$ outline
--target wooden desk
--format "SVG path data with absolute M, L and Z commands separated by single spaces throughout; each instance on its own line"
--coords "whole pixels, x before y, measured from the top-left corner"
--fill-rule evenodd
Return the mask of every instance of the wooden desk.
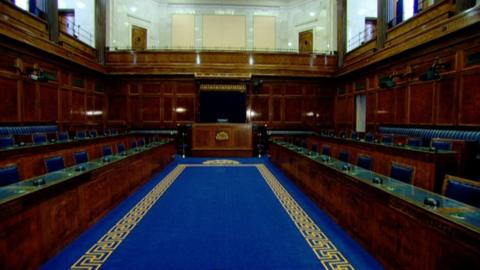
M 0 269 L 36 269 L 43 263 L 54 255 L 96 222 L 110 210 L 169 163 L 173 159 L 175 152 L 175 143 L 171 142 L 160 146 L 156 146 L 99 168 L 51 185 L 0 204 Z
M 324 145 L 331 147 L 331 157 L 338 157 L 340 150 L 346 150 L 349 154 L 349 163 L 356 164 L 359 155 L 366 155 L 371 157 L 373 161 L 373 166 L 372 170 L 384 175 L 390 175 L 391 163 L 397 163 L 410 166 L 415 168 L 412 184 L 425 189 L 439 193 L 442 186 L 444 176 L 446 173 L 455 174 L 456 170 L 456 160 L 457 156 L 455 152 L 438 152 L 418 151 L 404 147 L 398 147 L 374 143 L 369 143 L 336 137 L 330 137 L 310 136 L 306 138 L 309 147 L 314 143 L 318 145 L 319 153 Z
M 270 160 L 278 167 L 316 202 L 319 207 L 326 212 L 367 250 L 382 263 L 386 269 L 480 269 L 480 231 L 478 227 L 472 228 L 460 224 L 444 217 L 441 210 L 452 211 L 448 208 L 428 209 L 424 206 L 420 206 L 366 182 L 361 181 L 353 176 L 319 162 L 279 145 L 272 143 L 269 148 Z
M 214 123 L 210 124 L 194 124 L 192 127 L 192 156 L 202 156 L 249 157 L 253 155 L 252 126 L 251 124 L 219 124 Z

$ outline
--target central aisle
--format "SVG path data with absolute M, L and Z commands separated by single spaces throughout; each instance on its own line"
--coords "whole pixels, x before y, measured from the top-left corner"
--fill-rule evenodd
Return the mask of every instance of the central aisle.
M 336 268 L 349 269 L 358 268 L 371 269 L 380 268 L 376 261 L 372 258 L 342 231 L 289 182 L 265 159 L 242 159 L 243 164 L 215 165 L 201 164 L 202 159 L 176 160 L 181 164 L 175 164 L 152 181 L 110 213 L 101 221 L 44 266 L 44 269 L 65 269 L 67 264 L 75 269 L 87 268 L 96 269 L 330 269 Z M 231 160 L 226 163 L 239 163 Z

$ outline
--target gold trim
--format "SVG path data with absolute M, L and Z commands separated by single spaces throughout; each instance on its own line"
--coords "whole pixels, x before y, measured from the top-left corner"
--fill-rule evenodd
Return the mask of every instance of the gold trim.
M 234 91 L 245 92 L 247 88 L 245 84 L 201 84 L 199 89 L 201 90 L 199 91 Z

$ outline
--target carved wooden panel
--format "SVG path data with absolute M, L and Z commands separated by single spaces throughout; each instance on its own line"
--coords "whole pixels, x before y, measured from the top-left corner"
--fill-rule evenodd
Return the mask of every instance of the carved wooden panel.
M 161 100 L 159 96 L 149 96 L 147 97 L 143 97 L 142 102 L 142 111 L 143 115 L 142 120 L 145 121 L 160 121 L 160 114 L 161 106 L 160 102 Z
M 395 94 L 395 114 L 394 112 L 395 118 L 395 123 L 399 124 L 403 124 L 407 123 L 408 118 L 407 117 L 408 107 L 407 109 L 408 103 L 408 92 L 405 87 L 398 87 L 393 91 L 395 91 L 394 96 Z
M 71 119 L 74 121 L 84 121 L 85 119 L 85 95 L 83 92 L 77 91 L 72 91 L 72 103 L 70 112 L 71 114 Z
M 462 81 L 460 97 L 460 110 L 459 114 L 460 120 L 460 124 L 471 125 L 480 125 L 480 105 L 480 72 L 478 71 L 463 75 Z
M 372 123 L 376 122 L 377 101 L 377 97 L 376 93 L 368 93 L 366 96 L 366 122 L 368 123 Z
M 127 120 L 127 97 L 122 95 L 113 95 L 109 96 L 109 109 L 108 116 L 109 120 Z
M 302 120 L 302 98 L 298 98 L 288 97 L 290 98 L 285 98 L 285 119 L 283 119 L 287 122 L 301 122 Z
M 1 88 L 0 95 L 0 122 L 13 122 L 18 121 L 19 114 L 18 109 L 18 94 L 17 81 L 12 79 L 0 78 L 0 84 Z
M 272 121 L 281 121 L 282 113 L 282 99 L 277 97 L 273 97 L 272 100 Z
M 166 95 L 164 96 L 163 109 L 164 121 L 168 122 L 172 122 L 173 120 L 173 97 L 170 95 Z
M 433 124 L 433 116 L 434 94 L 434 85 L 431 81 L 427 83 L 423 83 L 415 84 L 410 86 L 410 104 L 409 106 L 410 110 L 409 114 L 410 118 L 410 123 L 415 124 Z
M 195 120 L 196 111 L 195 102 L 196 104 L 195 96 L 177 96 L 176 99 L 176 107 L 175 111 L 176 115 L 176 120 L 179 121 L 190 122 L 194 122 Z
M 386 91 L 379 91 L 377 95 L 378 100 L 377 105 L 377 109 L 376 113 L 377 121 L 383 123 L 392 123 L 394 118 L 394 91 L 388 90 L 384 90 Z
M 23 111 L 22 116 L 22 120 L 28 122 L 34 122 L 36 119 L 37 95 L 36 84 L 31 81 L 24 81 L 23 85 L 24 87 L 23 91 L 22 106 Z
M 253 113 L 251 115 L 251 119 L 252 121 L 263 122 L 268 122 L 269 118 L 269 101 L 268 96 L 253 95 L 251 101 L 252 99 L 251 109 Z
M 447 125 L 452 125 L 457 123 L 456 114 L 457 116 L 456 108 L 458 103 L 456 87 L 456 81 L 453 79 L 444 79 L 446 80 L 441 80 L 436 83 L 436 105 L 435 103 L 436 111 L 436 124 Z

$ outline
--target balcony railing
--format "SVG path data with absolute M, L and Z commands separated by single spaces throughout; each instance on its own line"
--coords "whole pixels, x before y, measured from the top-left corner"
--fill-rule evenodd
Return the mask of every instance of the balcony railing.
M 72 21 L 68 19 L 64 19 L 63 21 L 59 21 L 60 26 L 60 30 L 67 34 L 76 38 L 92 47 L 94 47 L 94 38 L 93 34 L 83 28 L 79 25 Z
M 375 28 L 368 28 L 364 30 L 355 35 L 351 38 L 348 40 L 347 47 L 347 51 L 350 51 L 362 45 L 375 38 L 376 37 L 376 33 Z

